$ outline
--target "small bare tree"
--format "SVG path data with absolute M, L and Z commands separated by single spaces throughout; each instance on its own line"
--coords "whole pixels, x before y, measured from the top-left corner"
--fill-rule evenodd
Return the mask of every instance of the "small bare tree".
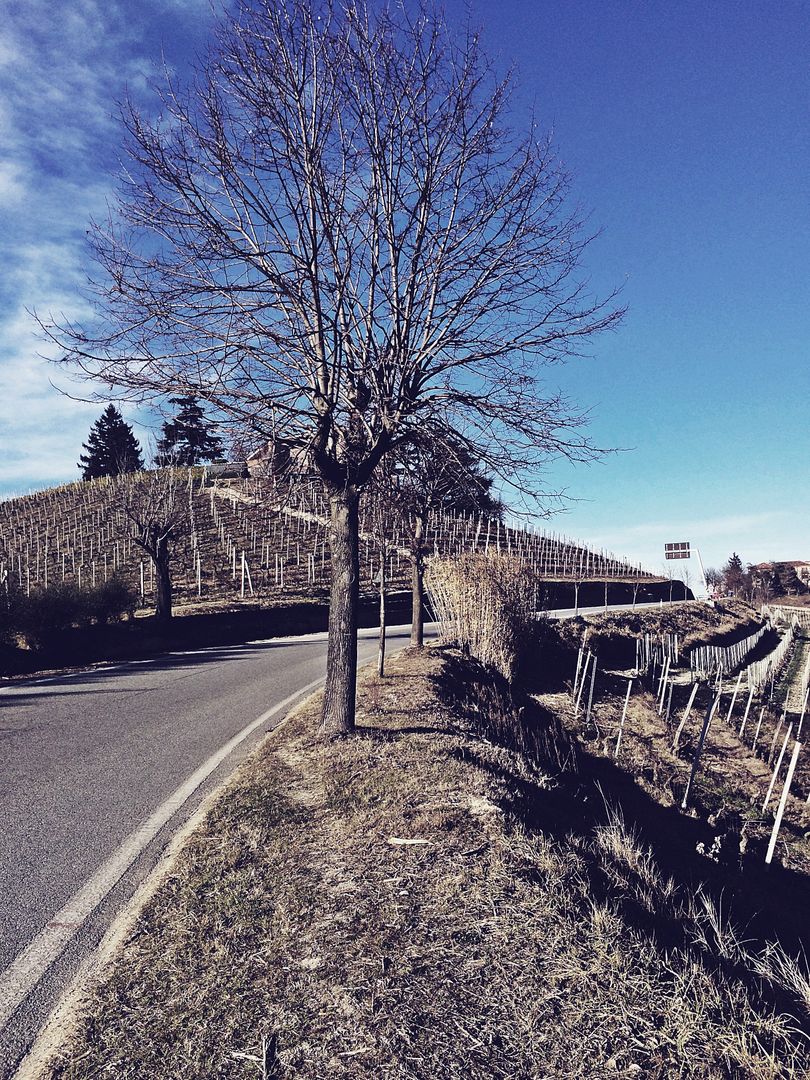
M 391 514 L 396 514 L 405 536 L 411 560 L 412 606 L 411 645 L 421 648 L 424 638 L 424 562 L 426 553 L 425 542 L 430 514 L 441 510 L 500 517 L 504 506 L 491 494 L 492 480 L 482 474 L 474 453 L 457 433 L 425 428 L 397 447 L 386 459 L 389 474 L 388 491 L 385 502 Z
M 119 481 L 120 499 L 127 534 L 151 558 L 155 571 L 156 620 L 166 622 L 172 618 L 173 592 L 171 572 L 171 558 L 174 546 L 190 529 L 189 496 L 190 470 L 186 468 L 168 467 L 154 471 L 128 474 Z
M 399 4 L 369 7 L 361 0 L 244 0 L 233 20 L 225 21 L 192 89 L 183 92 L 169 82 L 162 96 L 164 115 L 153 123 L 126 105 L 129 161 L 114 214 L 93 228 L 91 243 L 101 274 L 92 287 L 98 320 L 88 327 L 42 323 L 78 370 L 119 388 L 124 396 L 195 395 L 229 420 L 306 450 L 329 496 L 332 576 L 323 726 L 329 736 L 353 728 L 358 594 L 358 499 L 384 455 L 419 430 L 462 430 L 479 457 L 514 479 L 558 452 L 579 459 L 593 454 L 570 404 L 539 386 L 539 367 L 577 352 L 594 334 L 616 324 L 617 310 L 588 296 L 576 270 L 588 237 L 567 202 L 568 184 L 547 141 L 534 130 L 520 137 L 509 128 L 510 83 L 493 77 L 474 33 L 454 35 L 434 8 Z

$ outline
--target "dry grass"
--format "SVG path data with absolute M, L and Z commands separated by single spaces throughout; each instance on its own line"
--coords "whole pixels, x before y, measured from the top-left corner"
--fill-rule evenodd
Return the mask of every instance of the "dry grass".
M 433 557 L 427 561 L 425 580 L 444 638 L 457 644 L 469 654 L 511 681 L 518 673 L 535 620 L 537 579 L 529 563 L 517 557 L 495 554 L 470 553 L 451 558 Z
M 471 723 L 467 711 L 453 707 L 446 666 L 462 661 L 428 649 L 396 658 L 387 679 L 362 678 L 358 736 L 324 747 L 316 741 L 319 702 L 315 699 L 246 764 L 138 923 L 134 936 L 87 1010 L 82 1030 L 52 1071 L 61 1080 L 109 1077 L 178 1080 L 251 1077 L 409 1080 L 618 1077 L 781 1077 L 806 1075 L 810 1058 L 785 1003 L 807 995 L 807 970 L 775 950 L 758 954 L 758 970 L 740 967 L 747 954 L 716 909 L 665 877 L 625 820 L 593 791 L 590 805 L 602 804 L 598 825 L 576 829 L 573 810 L 586 798 L 577 778 L 541 761 L 542 739 L 531 755 L 510 749 L 506 722 L 493 740 L 484 734 L 494 701 Z M 552 824 L 551 804 L 562 804 L 573 832 Z
M 651 606 L 633 611 L 622 611 L 576 617 L 560 624 L 560 631 L 567 642 L 577 648 L 587 631 L 587 646 L 601 658 L 629 667 L 635 660 L 635 637 L 648 633 L 654 637 L 665 633 L 678 634 L 681 652 L 698 645 L 714 645 L 727 644 L 745 637 L 761 625 L 761 618 L 751 606 L 742 601 L 730 600 L 716 603 L 713 608 L 703 602 L 689 601 L 656 608 Z

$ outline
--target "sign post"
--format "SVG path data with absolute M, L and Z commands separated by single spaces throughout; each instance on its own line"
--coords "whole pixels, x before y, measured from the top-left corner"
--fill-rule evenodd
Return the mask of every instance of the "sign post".
M 664 548 L 665 560 L 678 560 L 691 558 L 691 546 L 689 541 L 677 542 L 665 543 Z M 706 580 L 705 571 L 699 550 L 695 549 L 700 569 L 705 591 L 709 594 L 708 584 Z
M 665 551 L 665 559 L 669 560 L 682 559 L 689 559 L 691 555 L 689 542 L 678 542 L 674 543 L 665 543 L 664 547 Z

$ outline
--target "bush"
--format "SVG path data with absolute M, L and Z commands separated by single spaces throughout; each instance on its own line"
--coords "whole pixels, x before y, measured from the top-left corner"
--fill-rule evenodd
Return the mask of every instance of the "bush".
M 90 615 L 87 591 L 80 590 L 75 583 L 64 582 L 44 587 L 39 587 L 31 591 L 30 595 L 21 599 L 18 617 L 18 629 L 32 648 L 49 647 L 59 635 L 74 625 L 90 623 Z
M 86 627 L 93 623 L 106 624 L 134 611 L 136 604 L 134 591 L 124 582 L 114 577 L 94 588 L 82 589 L 72 582 L 64 582 L 37 588 L 27 597 L 20 596 L 15 602 L 11 616 L 13 630 L 22 635 L 32 648 L 52 647 L 60 635 L 74 626 Z
M 15 586 L 8 584 L 0 590 L 0 646 L 6 646 L 14 644 L 18 632 L 21 597 Z
M 113 577 L 91 591 L 91 604 L 93 616 L 96 622 L 100 624 L 105 624 L 120 620 L 125 614 L 131 618 L 137 606 L 137 598 L 135 590 L 121 578 Z
M 476 554 L 429 559 L 426 569 L 426 584 L 445 639 L 455 642 L 471 655 L 499 672 L 511 683 L 516 679 L 528 648 L 534 638 L 536 581 L 529 564 L 511 556 Z

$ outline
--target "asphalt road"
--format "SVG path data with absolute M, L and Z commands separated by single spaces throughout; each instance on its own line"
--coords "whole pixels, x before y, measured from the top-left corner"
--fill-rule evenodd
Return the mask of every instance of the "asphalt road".
M 170 838 L 210 791 L 224 780 L 269 729 L 281 720 L 293 700 L 322 679 L 325 669 L 326 635 L 312 635 L 165 657 L 0 689 L 0 1079 L 11 1077 L 64 988 L 98 943 L 114 917 L 155 864 Z M 360 632 L 360 662 L 376 656 L 376 630 Z M 406 645 L 409 628 L 390 628 L 389 650 Z

